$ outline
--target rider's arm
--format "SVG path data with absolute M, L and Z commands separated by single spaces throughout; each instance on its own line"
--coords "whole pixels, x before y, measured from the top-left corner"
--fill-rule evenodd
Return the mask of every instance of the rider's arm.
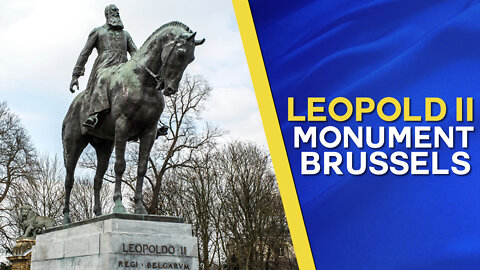
M 133 41 L 133 40 L 130 35 L 126 30 L 125 33 L 126 31 L 127 43 L 127 50 L 130 54 L 130 56 L 134 56 L 133 55 L 137 50 L 137 48 Z
M 83 76 L 85 71 L 85 65 L 90 55 L 95 47 L 98 35 L 98 33 L 97 29 L 94 29 L 89 35 L 88 39 L 85 45 L 78 58 L 75 66 L 73 70 L 72 76 L 77 77 Z

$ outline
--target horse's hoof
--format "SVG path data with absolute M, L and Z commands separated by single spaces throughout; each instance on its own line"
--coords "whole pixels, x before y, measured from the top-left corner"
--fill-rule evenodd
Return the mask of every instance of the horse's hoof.
M 67 225 L 71 223 L 71 221 L 70 217 L 64 217 L 62 224 L 65 225 Z
M 94 211 L 95 216 L 97 217 L 102 216 L 102 211 Z
M 135 210 L 135 214 L 139 214 L 144 215 L 148 214 L 144 206 L 143 207 L 143 203 L 141 206 L 137 206 Z
M 121 201 L 122 200 L 117 200 L 119 201 L 116 201 L 113 209 L 113 213 L 117 213 L 124 214 L 126 213 L 126 210 Z

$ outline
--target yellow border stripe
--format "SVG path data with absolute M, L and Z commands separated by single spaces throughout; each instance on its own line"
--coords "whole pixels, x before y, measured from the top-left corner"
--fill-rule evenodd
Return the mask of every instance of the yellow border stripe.
M 253 83 L 270 151 L 284 207 L 299 267 L 300 270 L 309 269 L 315 269 L 314 263 L 297 195 L 280 128 L 265 68 L 248 0 L 233 0 L 233 4 L 235 11 Z

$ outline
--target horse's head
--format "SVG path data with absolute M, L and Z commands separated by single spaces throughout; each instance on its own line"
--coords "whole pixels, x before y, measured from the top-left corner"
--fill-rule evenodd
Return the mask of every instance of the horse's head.
M 195 40 L 196 32 L 187 31 L 177 36 L 172 40 L 166 43 L 163 48 L 161 55 L 162 68 L 161 68 L 159 76 L 161 80 L 161 88 L 163 88 L 163 95 L 168 96 L 174 94 L 178 91 L 178 87 L 184 71 L 188 64 L 194 60 L 194 53 L 195 47 L 204 43 L 205 39 L 199 40 Z
M 189 27 L 182 23 L 177 21 L 173 21 L 163 25 L 155 31 L 135 54 L 132 58 L 138 63 L 142 63 L 150 74 L 157 79 L 157 90 L 163 90 L 164 96 L 168 96 L 177 92 L 179 83 L 182 77 L 184 71 L 188 64 L 194 60 L 194 53 L 195 47 L 204 43 L 205 39 L 199 40 L 195 40 L 196 33 L 191 31 Z M 157 75 L 152 73 L 158 72 Z

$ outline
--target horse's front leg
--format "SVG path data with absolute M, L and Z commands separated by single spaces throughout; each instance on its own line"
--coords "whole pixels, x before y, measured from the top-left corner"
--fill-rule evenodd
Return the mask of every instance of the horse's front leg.
M 97 143 L 92 143 L 92 144 L 96 151 L 97 159 L 97 167 L 94 179 L 94 212 L 96 216 L 101 216 L 102 212 L 100 196 L 103 179 L 105 173 L 108 168 L 109 161 L 113 148 L 113 141 L 104 140 Z
M 122 179 L 123 174 L 126 168 L 125 153 L 127 139 L 129 131 L 127 121 L 124 117 L 117 120 L 115 127 L 115 156 L 116 160 L 115 162 L 114 169 L 116 177 L 115 182 L 114 197 L 114 204 L 113 213 L 126 213 L 125 207 L 123 206 L 121 189 Z
M 156 137 L 157 130 L 155 126 L 140 137 L 139 156 L 138 166 L 136 187 L 134 199 L 135 203 L 135 213 L 140 214 L 148 214 L 143 204 L 143 182 L 145 174 L 146 174 L 149 155 Z

